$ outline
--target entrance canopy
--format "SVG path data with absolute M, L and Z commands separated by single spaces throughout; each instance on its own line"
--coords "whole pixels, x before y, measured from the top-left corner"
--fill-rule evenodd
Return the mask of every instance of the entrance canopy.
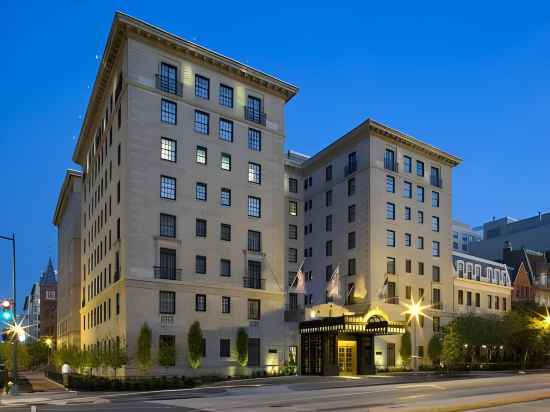
M 364 315 L 360 314 L 346 315 L 336 317 L 328 317 L 300 322 L 299 328 L 300 334 L 337 333 L 346 333 L 372 335 L 386 335 L 405 334 L 407 323 L 405 322 L 388 320 L 381 316 L 377 315 L 368 316 L 368 314 Z

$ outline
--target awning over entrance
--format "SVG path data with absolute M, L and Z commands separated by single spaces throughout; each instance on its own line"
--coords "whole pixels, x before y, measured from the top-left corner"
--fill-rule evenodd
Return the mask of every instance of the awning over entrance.
M 375 315 L 368 317 L 365 315 L 345 315 L 338 317 L 328 317 L 306 321 L 300 323 L 300 334 L 323 333 L 348 333 L 357 334 L 380 335 L 385 335 L 404 334 L 406 331 L 406 322 L 386 320 L 382 316 Z

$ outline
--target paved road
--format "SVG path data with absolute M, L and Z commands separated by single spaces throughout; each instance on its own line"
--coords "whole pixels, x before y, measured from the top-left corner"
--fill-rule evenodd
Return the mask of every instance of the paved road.
M 532 412 L 546 412 L 550 411 L 550 400 L 544 400 L 542 401 L 538 401 L 522 403 L 505 406 L 502 406 L 494 408 L 488 408 L 469 411 L 471 412 Z
M 539 389 L 550 390 L 550 374 L 529 375 L 497 376 L 456 380 L 438 380 L 430 382 L 378 384 L 386 380 L 391 383 L 392 378 L 372 377 L 357 379 L 329 378 L 289 380 L 277 385 L 263 384 L 259 381 L 253 381 L 239 385 L 147 393 L 119 395 L 102 395 L 94 398 L 95 404 L 46 405 L 37 407 L 37 411 L 62 412 L 72 411 L 79 412 L 92 411 L 96 412 L 111 411 L 123 412 L 160 411 L 223 411 L 254 412 L 339 411 L 362 411 L 375 410 L 382 407 L 394 407 L 398 410 L 431 402 L 443 404 L 451 400 L 468 399 L 473 396 L 480 396 L 494 399 L 513 393 L 523 393 Z M 523 409 L 504 409 L 500 407 L 493 410 L 514 411 L 550 410 L 549 401 L 525 404 Z M 30 407 L 21 408 L 10 407 L 0 411 L 29 412 Z

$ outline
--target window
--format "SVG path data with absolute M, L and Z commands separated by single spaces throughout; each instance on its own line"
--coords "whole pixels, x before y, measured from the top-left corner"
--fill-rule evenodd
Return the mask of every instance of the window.
M 194 130 L 198 133 L 207 135 L 208 133 L 209 135 L 209 115 L 208 113 L 197 110 L 195 110 L 195 115 Z
M 222 188 L 220 192 L 220 205 L 224 207 L 230 207 L 231 205 L 231 190 L 227 188 Z
M 196 236 L 199 237 L 203 237 L 203 238 L 207 237 L 207 221 L 204 219 L 196 219 Z
M 422 236 L 418 236 L 417 241 L 417 249 L 421 250 L 424 249 L 424 237 Z
M 160 314 L 176 314 L 175 301 L 175 296 L 176 296 L 175 292 L 169 291 L 159 291 L 159 310 Z M 117 308 L 119 304 L 119 299 L 117 295 Z M 117 312 L 118 315 L 118 309 Z
M 262 102 L 259 98 L 249 95 L 247 99 L 247 104 L 245 108 L 245 119 L 258 123 L 263 123 L 265 126 L 265 116 L 262 111 Z
M 424 275 L 424 263 L 422 262 L 418 262 L 418 275 Z
M 210 83 L 209 79 L 200 75 L 196 74 L 195 77 L 195 96 L 201 98 L 209 100 L 209 89 Z
M 480 307 L 480 293 L 476 293 L 475 296 L 475 305 L 476 307 Z
M 412 291 L 412 287 L 410 286 L 406 286 L 405 293 L 405 298 L 407 299 L 411 299 Z
M 294 178 L 290 178 L 288 179 L 289 187 L 289 192 L 294 193 L 298 193 L 298 180 Z
M 405 272 L 407 273 L 411 273 L 412 271 L 412 261 L 410 259 L 406 259 L 405 262 Z
M 207 148 L 201 146 L 197 146 L 196 149 L 196 161 L 197 163 L 206 165 L 207 163 Z
M 440 255 L 440 242 L 438 241 L 432 241 L 432 256 L 437 257 L 441 256 Z
M 196 309 L 194 309 L 198 312 L 205 312 L 206 310 L 206 295 L 202 294 L 196 294 L 195 297 L 195 303 Z
M 417 186 L 417 188 L 416 197 L 418 202 L 424 202 L 424 187 L 420 186 Z
M 507 311 L 507 302 L 506 297 L 503 297 L 502 300 L 502 309 L 503 311 Z
M 407 247 L 411 247 L 412 245 L 412 235 L 409 233 L 405 233 L 404 236 L 404 245 Z
M 354 258 L 350 259 L 348 259 L 348 276 L 352 276 L 356 274 L 356 259 Z
M 229 108 L 233 108 L 233 95 L 234 95 L 232 87 L 224 85 L 225 84 L 220 84 L 219 93 L 219 104 L 221 105 Z
M 253 217 L 261 217 L 261 199 L 257 197 L 249 196 L 248 197 L 248 216 Z
M 231 225 L 229 224 L 221 223 L 220 226 L 220 240 L 225 241 L 231 241 Z
M 225 141 L 232 142 L 233 142 L 233 123 L 232 121 L 221 118 L 219 120 L 219 138 Z
M 440 224 L 439 217 L 433 216 L 432 219 L 432 231 L 435 232 L 439 232 L 440 230 Z
M 248 180 L 249 182 L 257 184 L 261 184 L 261 165 L 256 163 L 250 162 L 248 164 Z
M 298 252 L 296 248 L 288 248 L 288 262 L 293 263 L 297 263 L 297 260 Z
M 231 298 L 226 296 L 222 296 L 221 303 L 221 312 L 225 314 L 231 313 Z
M 248 148 L 255 151 L 261 151 L 261 132 L 258 130 L 249 128 L 248 133 Z
M 177 150 L 176 151 L 177 144 L 178 143 L 174 140 L 162 137 L 161 140 L 161 159 L 173 162 L 176 162 Z
M 438 316 L 433 316 L 433 332 L 440 332 L 441 328 L 441 324 L 440 317 Z
M 488 295 L 488 308 L 491 309 L 492 309 L 492 295 Z
M 207 184 L 201 182 L 197 182 L 196 185 L 196 200 L 205 201 L 207 201 Z
M 254 299 L 248 299 L 248 319 L 251 320 L 260 320 L 261 314 L 260 300 Z
M 394 247 L 396 246 L 395 237 L 395 231 L 391 230 L 387 230 L 386 232 L 387 242 L 387 246 L 390 247 Z
M 176 179 L 171 177 L 165 176 L 161 176 L 160 183 L 160 197 L 164 199 L 176 200 Z
M 255 252 L 261 252 L 261 232 L 257 231 L 249 230 L 248 233 L 248 251 Z
M 424 162 L 417 160 L 416 163 L 416 170 L 417 176 L 424 177 Z
M 331 181 L 333 176 L 333 172 L 332 165 L 327 165 L 325 169 L 325 180 L 326 182 Z
M 440 289 L 436 288 L 435 288 L 433 289 L 432 290 L 432 305 L 433 305 L 435 309 L 441 309 L 441 293 Z
M 411 173 L 412 171 L 412 160 L 410 156 L 406 156 L 406 154 L 403 158 L 404 164 L 404 171 L 407 173 Z
M 412 198 L 412 183 L 405 181 L 404 184 L 404 190 L 403 194 L 405 198 Z
M 389 274 L 395 274 L 396 272 L 395 258 L 393 257 L 388 257 L 386 258 L 387 272 Z
M 392 176 L 387 175 L 386 178 L 386 191 L 389 193 L 395 193 L 395 178 Z
M 198 274 L 206 274 L 206 256 L 198 255 L 196 255 L 195 262 L 195 267 L 196 265 L 195 272 Z
M 220 276 L 226 277 L 230 277 L 231 275 L 231 261 L 227 259 L 220 259 Z
M 433 282 L 440 282 L 440 267 L 438 266 L 432 266 L 432 278 Z
M 221 169 L 227 171 L 231 171 L 232 161 L 231 155 L 226 153 L 221 153 L 220 165 Z
M 347 188 L 348 196 L 353 196 L 355 193 L 356 186 L 355 183 L 355 178 L 350 178 L 347 182 Z
M 457 297 L 458 303 L 459 305 L 463 305 L 464 303 L 463 291 L 461 290 L 459 290 L 458 293 L 458 299 Z
M 332 256 L 333 251 L 332 244 L 332 240 L 330 240 L 325 242 L 325 256 L 329 257 Z
M 160 213 L 160 236 L 174 238 L 176 237 L 176 216 Z
M 472 304 L 472 292 L 468 291 L 467 290 L 466 297 L 466 302 L 467 306 L 471 306 Z
M 56 300 L 56 291 L 54 290 L 47 290 L 46 293 L 46 300 Z
M 435 208 L 439 208 L 440 204 L 440 197 L 439 192 L 433 191 L 432 192 L 432 207 Z
M 333 227 L 333 216 L 331 215 L 327 215 L 325 218 L 325 231 L 327 232 L 331 232 Z
M 387 202 L 386 205 L 386 219 L 391 220 L 395 220 L 396 215 L 395 214 L 395 204 L 393 203 Z
M 356 239 L 355 232 L 351 232 L 349 233 L 348 234 L 348 249 L 354 249 L 356 245 Z
M 356 207 L 355 205 L 352 205 L 348 206 L 348 223 L 351 223 L 355 221 L 356 213 Z
M 296 201 L 289 201 L 289 214 L 292 216 L 297 216 L 297 212 L 298 208 L 297 203 Z
M 417 214 L 417 223 L 419 224 L 423 224 L 424 222 L 424 215 L 423 211 L 418 211 Z
M 294 240 L 296 240 L 298 237 L 298 231 L 297 233 L 298 228 L 297 225 L 289 224 L 289 239 Z
M 177 103 L 163 99 L 162 98 L 161 105 L 161 121 L 164 123 L 175 125 L 177 124 Z
M 230 339 L 220 339 L 220 358 L 226 358 L 230 357 Z
M 410 221 L 411 219 L 411 208 L 409 207 L 405 207 L 404 214 L 404 219 Z
M 499 310 L 500 309 L 499 304 L 500 299 L 499 296 L 495 296 L 495 310 Z
M 330 207 L 332 204 L 332 190 L 328 190 L 330 191 L 325 192 L 325 203 L 326 207 Z
M 397 171 L 397 167 L 395 159 L 395 151 L 390 149 L 386 149 L 385 151 L 384 160 L 384 167 L 389 170 L 393 171 Z

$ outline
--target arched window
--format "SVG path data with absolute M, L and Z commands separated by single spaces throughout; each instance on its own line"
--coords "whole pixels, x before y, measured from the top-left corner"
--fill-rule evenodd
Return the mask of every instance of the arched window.
M 461 261 L 457 261 L 457 268 L 458 276 L 462 278 L 464 274 L 464 263 Z
M 472 279 L 473 275 L 473 264 L 471 263 L 467 263 L 466 265 L 466 269 L 467 277 L 468 279 Z
M 481 278 L 481 266 L 477 264 L 475 266 L 475 279 L 479 281 Z

